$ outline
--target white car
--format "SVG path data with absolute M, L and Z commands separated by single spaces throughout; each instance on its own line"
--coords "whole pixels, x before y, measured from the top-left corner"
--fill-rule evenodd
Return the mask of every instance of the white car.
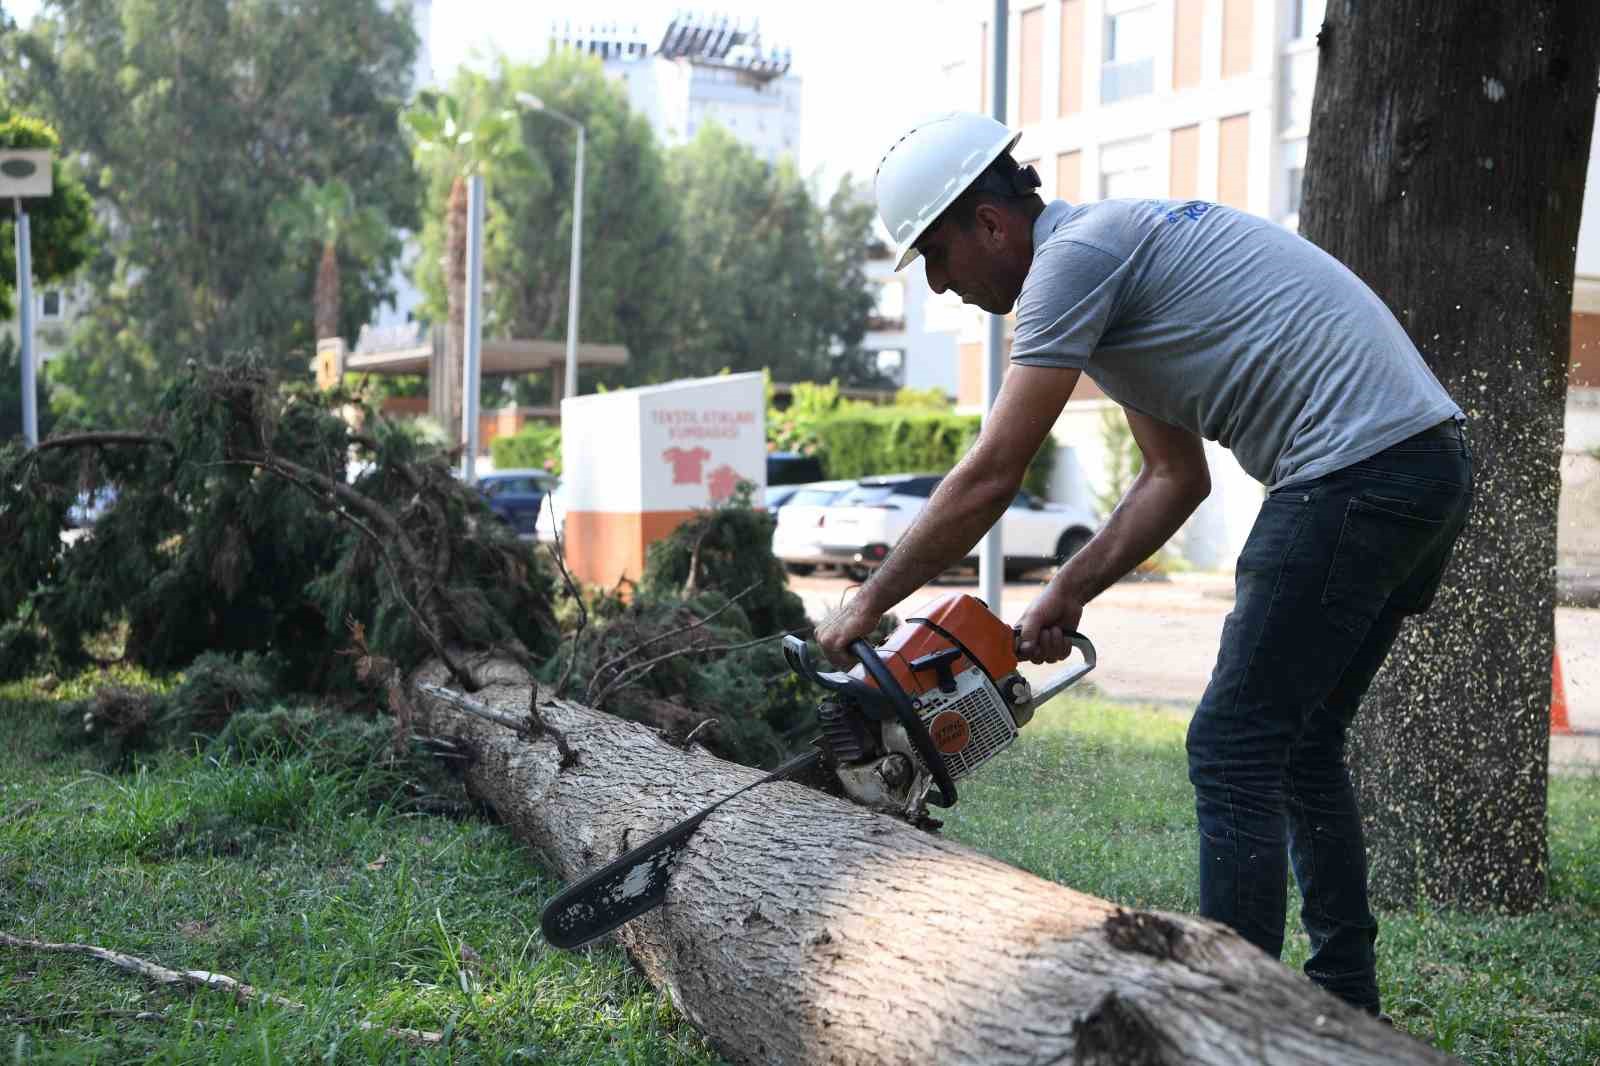
M 772 545 L 773 552 L 789 572 L 802 576 L 816 570 L 821 552 L 821 535 L 824 517 L 830 504 L 858 483 L 853 480 L 833 480 L 798 485 L 774 513 L 776 521 Z
M 539 542 L 553 545 L 556 540 L 556 530 L 561 530 L 564 539 L 565 505 L 566 488 L 564 484 L 558 484 L 546 494 L 535 519 L 533 528 L 535 537 Z
M 786 560 L 843 566 L 848 573 L 859 574 L 880 564 L 917 516 L 941 480 L 942 475 L 899 475 L 865 478 L 825 509 L 818 532 L 818 550 L 814 558 Z M 1002 517 L 1001 528 L 1007 576 L 1016 576 L 1034 568 L 1056 564 L 1080 550 L 1092 536 L 1099 522 L 1085 509 L 1042 501 L 1021 491 Z M 976 559 L 969 557 L 965 564 L 975 565 Z

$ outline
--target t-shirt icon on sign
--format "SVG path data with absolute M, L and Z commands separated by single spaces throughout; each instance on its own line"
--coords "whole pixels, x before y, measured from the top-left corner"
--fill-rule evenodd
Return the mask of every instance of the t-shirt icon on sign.
M 708 479 L 709 493 L 712 500 L 718 502 L 730 498 L 734 493 L 741 478 L 737 470 L 725 463 L 711 472 Z
M 673 467 L 673 484 L 699 484 L 702 480 L 702 466 L 712 454 L 702 446 L 688 449 L 674 447 L 663 451 L 662 459 Z

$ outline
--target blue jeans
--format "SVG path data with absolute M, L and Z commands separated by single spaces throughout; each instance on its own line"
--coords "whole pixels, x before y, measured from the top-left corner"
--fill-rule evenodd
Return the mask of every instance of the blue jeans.
M 1269 494 L 1236 565 L 1236 603 L 1225 623 L 1217 665 L 1188 731 L 1189 773 L 1196 791 L 1200 847 L 1200 906 L 1202 915 L 1222 922 L 1276 958 L 1282 954 L 1289 864 L 1303 894 L 1302 920 L 1312 945 L 1305 971 L 1313 981 L 1361 1009 L 1379 1012 L 1374 946 L 1378 926 L 1368 904 L 1366 854 L 1357 802 L 1345 764 L 1346 735 L 1364 694 L 1391 648 L 1404 617 L 1428 608 L 1472 501 L 1472 458 L 1461 426 L 1448 421 L 1347 468 Z

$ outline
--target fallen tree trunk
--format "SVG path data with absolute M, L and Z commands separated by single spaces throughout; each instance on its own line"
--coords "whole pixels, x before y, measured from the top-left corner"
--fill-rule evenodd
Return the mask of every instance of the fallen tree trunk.
M 1217 924 L 1169 913 L 1135 912 L 1035 877 L 948 840 L 793 783 L 765 785 L 727 804 L 703 824 L 678 863 L 664 905 L 619 930 L 617 938 L 646 974 L 730 1061 L 761 1064 L 1284 1063 L 1437 1063 L 1452 1059 L 1342 1004 Z M 560 699 L 540 699 L 536 723 L 519 732 L 413 690 L 419 726 L 461 741 L 472 753 L 467 784 L 566 879 L 591 870 L 759 775 L 702 753 L 679 751 L 644 728 Z M 528 722 L 530 678 L 512 663 L 470 663 L 483 688 L 472 696 L 511 722 Z M 450 685 L 446 667 L 430 662 L 412 683 Z M 550 730 L 558 731 L 576 758 L 564 758 Z

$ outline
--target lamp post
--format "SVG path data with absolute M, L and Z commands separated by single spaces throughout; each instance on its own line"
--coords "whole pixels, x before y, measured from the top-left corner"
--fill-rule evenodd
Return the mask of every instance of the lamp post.
M 1007 35 L 1009 12 L 1008 0 L 994 0 L 993 8 L 990 59 L 992 75 L 991 98 L 994 117 L 1003 125 L 1007 120 Z M 985 535 L 979 544 L 979 597 L 995 612 L 1001 612 L 1004 577 L 1004 553 L 1002 539 L 1003 516 Z M 1003 315 L 989 315 L 982 383 L 984 400 L 983 422 L 988 423 L 1005 370 Z
M 38 442 L 36 396 L 37 383 L 33 341 L 31 270 L 31 239 L 28 216 L 23 205 L 23 198 L 45 198 L 52 194 L 52 153 L 48 150 L 10 150 L 0 151 L 0 195 L 12 199 L 15 213 L 15 243 L 20 342 L 19 346 L 23 434 L 28 448 L 36 447 Z
M 571 117 L 547 107 L 540 98 L 529 93 L 517 93 L 516 100 L 531 110 L 539 111 L 572 127 L 577 135 L 572 238 L 570 264 L 568 322 L 564 396 L 569 399 L 577 395 L 577 355 L 579 302 L 581 263 L 585 141 L 585 128 L 581 123 Z

